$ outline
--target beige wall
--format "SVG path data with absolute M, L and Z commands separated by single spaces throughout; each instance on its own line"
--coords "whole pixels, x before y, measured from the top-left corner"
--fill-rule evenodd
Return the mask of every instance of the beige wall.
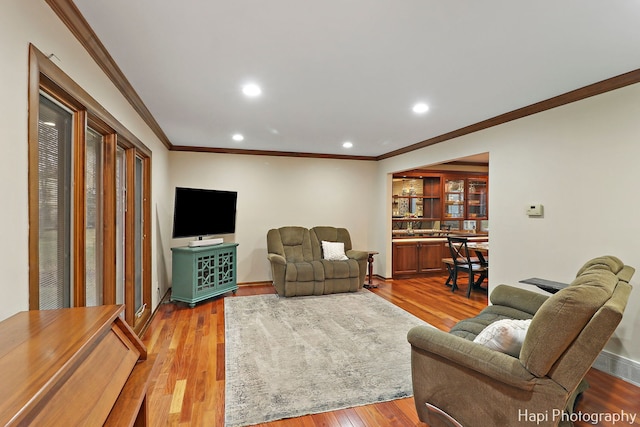
M 381 162 L 376 181 L 377 194 L 375 203 L 382 207 L 384 200 L 389 200 L 389 174 L 395 171 L 436 163 L 483 152 L 489 152 L 491 272 L 489 280 L 491 288 L 501 283 L 517 284 L 518 280 L 534 276 L 569 282 L 583 263 L 593 257 L 610 254 L 639 269 L 632 281 L 634 288 L 622 322 L 606 349 L 614 353 L 640 362 L 640 343 L 635 337 L 640 329 L 640 255 L 637 242 L 640 235 L 640 200 L 637 196 L 640 178 L 640 84 L 631 86 L 538 114 Z M 389 228 L 389 211 L 373 210 L 371 215 L 376 215 L 372 228 L 375 238 L 373 246 L 383 249 L 380 275 L 389 276 L 391 271 L 390 243 L 388 235 L 374 232 Z M 544 204 L 544 218 L 528 218 L 525 214 L 526 206 L 533 203 Z
M 328 225 L 346 227 L 350 232 L 354 247 L 366 250 L 370 245 L 370 212 L 373 208 L 371 183 L 374 179 L 377 168 L 375 161 L 363 161 L 241 155 L 170 152 L 170 176 L 171 192 L 177 186 L 238 191 L 236 235 L 223 236 L 224 240 L 238 242 L 238 281 L 242 283 L 271 280 L 270 267 L 266 257 L 266 234 L 269 229 L 292 225 L 311 227 L 318 225 Z M 166 247 L 165 258 L 171 260 L 170 247 L 186 245 L 190 239 L 175 239 Z M 171 218 L 173 210 L 173 199 L 162 208 L 163 217 Z
M 3 0 L 0 16 L 0 93 L 3 101 L 0 105 L 0 150 L 0 196 L 4 202 L 0 215 L 0 233 L 3 243 L 0 247 L 0 269 L 2 276 L 0 283 L 0 320 L 20 311 L 28 310 L 28 193 L 27 131 L 28 55 L 30 42 L 46 55 L 55 54 L 54 63 L 66 73 L 152 150 L 153 206 L 170 196 L 166 182 L 168 163 L 168 152 L 84 50 L 44 1 Z M 152 279 L 154 288 L 152 305 L 157 306 L 159 293 L 163 293 L 169 283 L 161 282 L 154 247 Z M 154 211 L 151 216 L 156 225 L 156 217 Z M 153 235 L 158 231 L 154 224 Z

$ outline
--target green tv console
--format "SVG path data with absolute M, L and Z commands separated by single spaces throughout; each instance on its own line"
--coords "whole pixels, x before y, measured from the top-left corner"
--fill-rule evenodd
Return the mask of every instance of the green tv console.
M 172 285 L 171 300 L 188 303 L 190 307 L 194 307 L 197 302 L 229 292 L 235 293 L 238 288 L 237 283 L 236 253 L 237 243 L 224 243 L 210 246 L 190 247 L 178 247 L 172 248 Z

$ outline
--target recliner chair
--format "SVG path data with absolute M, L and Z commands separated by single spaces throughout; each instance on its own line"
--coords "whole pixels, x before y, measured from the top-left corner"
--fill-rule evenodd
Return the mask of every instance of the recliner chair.
M 631 290 L 629 281 L 635 270 L 623 264 L 618 258 L 609 256 L 592 259 L 579 270 L 576 278 L 568 287 L 545 299 L 541 294 L 523 289 L 501 285 L 501 307 L 491 306 L 484 310 L 494 310 L 497 319 L 513 313 L 525 313 L 520 309 L 538 303 L 518 357 L 496 351 L 465 337 L 422 326 L 410 329 L 408 339 L 411 345 L 412 378 L 415 404 L 420 420 L 432 427 L 459 425 L 470 427 L 531 426 L 531 416 L 542 415 L 535 422 L 537 426 L 571 426 L 571 420 L 562 414 L 573 409 L 568 403 L 592 364 L 619 324 Z M 512 288 L 510 298 L 504 296 Z

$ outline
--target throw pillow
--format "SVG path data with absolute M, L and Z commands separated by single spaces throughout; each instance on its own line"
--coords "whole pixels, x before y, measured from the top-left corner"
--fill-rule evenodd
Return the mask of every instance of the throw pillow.
M 343 242 L 334 242 L 322 241 L 323 255 L 324 260 L 347 260 L 350 259 L 346 256 Z
M 502 319 L 491 324 L 481 331 L 481 332 L 474 340 L 474 342 L 481 344 L 491 349 L 505 353 L 515 357 L 519 357 L 520 351 L 528 330 L 531 320 Z

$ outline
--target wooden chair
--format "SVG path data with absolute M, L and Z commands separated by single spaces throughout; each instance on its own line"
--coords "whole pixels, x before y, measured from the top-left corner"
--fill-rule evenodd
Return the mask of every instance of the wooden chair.
M 447 280 L 446 284 L 451 283 L 452 293 L 458 288 L 457 282 L 458 274 L 461 271 L 468 274 L 468 281 L 467 298 L 470 298 L 471 288 L 479 288 L 482 283 L 488 276 L 488 266 L 483 256 L 474 259 L 469 255 L 468 242 L 467 238 L 459 237 L 454 237 L 448 236 L 448 244 L 451 256 L 452 264 L 445 263 L 449 269 L 450 276 Z M 478 277 L 474 283 L 474 277 L 477 273 Z

